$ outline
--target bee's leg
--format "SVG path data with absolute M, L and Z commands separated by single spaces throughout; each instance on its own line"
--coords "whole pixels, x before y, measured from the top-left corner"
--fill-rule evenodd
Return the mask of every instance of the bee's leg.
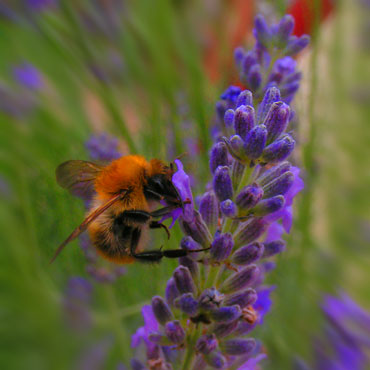
M 142 210 L 127 210 L 123 212 L 120 216 L 123 220 L 132 221 L 139 224 L 144 224 L 149 221 L 150 218 L 152 217 L 150 213 Z
M 149 224 L 149 228 L 154 229 L 159 228 L 163 228 L 166 232 L 169 240 L 170 238 L 170 233 L 166 225 L 163 224 L 157 221 L 151 221 Z
M 205 249 L 191 250 L 180 249 L 166 250 L 159 249 L 157 250 L 151 250 L 138 253 L 134 253 L 132 250 L 132 256 L 137 259 L 143 262 L 159 262 L 163 257 L 170 258 L 178 258 L 186 256 L 191 253 L 205 251 L 211 249 L 209 248 L 203 248 Z
M 150 215 L 154 218 L 162 217 L 163 216 L 171 212 L 172 211 L 181 207 L 180 205 L 170 205 L 172 206 L 167 206 L 159 209 L 150 213 Z
M 130 247 L 131 256 L 142 262 L 154 263 L 158 262 L 162 259 L 163 255 L 162 251 L 159 249 L 160 250 L 147 251 L 136 253 L 136 249 L 138 245 L 139 240 L 140 240 L 141 231 L 138 227 L 132 231 Z

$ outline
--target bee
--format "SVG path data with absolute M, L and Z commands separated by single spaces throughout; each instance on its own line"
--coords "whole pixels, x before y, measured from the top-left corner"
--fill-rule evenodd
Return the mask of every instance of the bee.
M 174 172 L 173 165 L 168 166 L 158 158 L 148 161 L 140 155 L 126 155 L 104 166 L 89 161 L 71 160 L 63 163 L 56 168 L 56 182 L 62 187 L 69 190 L 73 195 L 80 196 L 91 199 L 91 206 L 84 220 L 58 248 L 50 262 L 53 262 L 66 245 L 87 230 L 94 246 L 102 257 L 116 263 L 130 263 L 136 260 L 144 262 L 159 262 L 163 257 L 174 258 L 185 256 L 191 252 L 199 252 L 205 249 L 188 251 L 183 249 L 164 250 L 160 249 L 143 251 L 148 229 L 156 229 L 163 228 L 169 237 L 169 230 L 158 219 L 178 208 L 183 208 L 184 204 L 178 192 L 171 179 Z M 161 202 L 166 205 L 154 210 L 155 206 L 160 206 Z

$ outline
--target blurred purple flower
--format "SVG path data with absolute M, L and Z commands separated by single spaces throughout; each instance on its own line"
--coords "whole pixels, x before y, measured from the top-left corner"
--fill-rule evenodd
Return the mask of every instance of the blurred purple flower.
M 118 146 L 119 142 L 118 139 L 105 133 L 103 133 L 96 135 L 91 135 L 88 141 L 84 144 L 89 152 L 90 157 L 94 160 L 107 161 L 111 161 L 119 158 L 123 155 L 118 151 Z
M 320 370 L 363 370 L 370 366 L 370 312 L 366 311 L 352 300 L 347 294 L 341 293 L 339 297 L 329 296 L 325 296 L 322 307 L 326 320 L 324 328 L 324 335 L 321 335 L 315 342 L 315 369 Z
M 32 10 L 39 12 L 46 10 L 56 5 L 57 4 L 57 0 L 26 0 L 26 6 Z
M 77 365 L 77 370 L 103 370 L 107 368 L 106 360 L 108 352 L 112 345 L 112 341 L 110 338 L 106 338 L 89 347 L 81 354 L 78 360 Z
M 16 81 L 21 85 L 29 89 L 33 90 L 37 90 L 41 89 L 44 85 L 43 77 L 38 69 L 30 63 L 27 62 L 20 64 L 13 67 L 13 75 Z
M 92 295 L 92 285 L 85 279 L 81 277 L 74 277 L 69 279 L 63 300 L 63 309 L 67 323 L 71 329 L 81 333 L 87 331 L 91 328 L 92 320 L 90 310 L 90 306 Z

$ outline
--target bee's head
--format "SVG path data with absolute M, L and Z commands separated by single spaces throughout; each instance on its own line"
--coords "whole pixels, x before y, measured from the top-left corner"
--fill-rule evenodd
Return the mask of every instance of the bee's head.
M 167 205 L 173 205 L 183 207 L 183 203 L 179 193 L 172 181 L 173 170 L 172 166 L 168 166 L 164 165 L 161 161 L 155 159 L 150 162 L 152 165 L 152 170 L 146 180 L 146 184 L 144 187 L 144 194 L 148 200 L 165 201 Z

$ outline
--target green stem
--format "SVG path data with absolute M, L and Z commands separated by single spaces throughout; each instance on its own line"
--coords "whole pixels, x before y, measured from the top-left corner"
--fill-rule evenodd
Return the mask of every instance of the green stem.
M 244 169 L 244 171 L 242 177 L 235 193 L 236 194 L 240 193 L 240 192 L 243 188 L 243 187 L 247 185 L 251 175 L 253 171 L 253 167 L 251 167 L 247 164 Z
M 187 347 L 183 362 L 181 369 L 184 370 L 189 370 L 191 367 L 194 361 L 196 353 L 195 350 L 195 345 L 198 338 L 201 332 L 201 326 L 202 325 L 198 324 L 194 333 L 190 335 L 189 339 L 187 342 Z

